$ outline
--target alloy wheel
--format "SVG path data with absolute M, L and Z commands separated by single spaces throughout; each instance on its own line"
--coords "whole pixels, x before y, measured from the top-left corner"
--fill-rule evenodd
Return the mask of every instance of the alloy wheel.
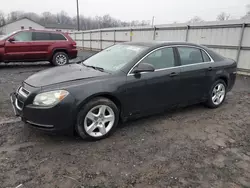
M 212 101 L 214 104 L 215 105 L 220 105 L 224 99 L 225 97 L 225 93 L 226 93 L 224 84 L 220 83 L 218 83 L 214 88 L 212 92 Z
M 87 134 L 88 134 L 93 137 L 101 137 L 107 134 L 112 128 L 115 122 L 115 114 L 113 110 L 109 106 L 105 105 L 100 105 L 96 106 L 90 110 L 89 111 L 85 117 L 84 122 L 84 128 Z
M 57 56 L 56 57 L 56 63 L 59 65 L 65 65 L 67 62 L 67 57 L 65 55 L 61 54 Z

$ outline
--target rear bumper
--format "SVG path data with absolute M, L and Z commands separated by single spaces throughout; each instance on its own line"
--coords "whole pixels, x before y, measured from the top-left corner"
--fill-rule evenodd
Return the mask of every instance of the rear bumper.
M 77 49 L 73 49 L 68 52 L 69 58 L 69 59 L 73 59 L 77 58 L 78 50 Z
M 75 116 L 76 114 L 72 106 L 74 103 L 74 98 L 70 96 L 67 96 L 62 102 L 57 105 L 53 107 L 48 108 L 40 107 L 36 107 L 32 105 L 27 105 L 22 108 L 19 104 L 16 93 L 12 93 L 10 97 L 11 97 L 11 101 L 15 115 L 21 117 L 22 121 L 31 126 L 34 128 L 44 131 L 49 132 L 62 132 L 73 133 L 75 120 Z

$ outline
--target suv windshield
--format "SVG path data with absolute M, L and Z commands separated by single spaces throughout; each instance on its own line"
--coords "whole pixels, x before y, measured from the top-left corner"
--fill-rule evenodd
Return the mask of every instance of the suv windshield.
M 104 70 L 113 72 L 119 70 L 133 59 L 147 47 L 122 44 L 118 44 L 108 48 L 100 52 L 84 61 L 84 65 L 96 67 L 104 69 Z
M 0 37 L 0 40 L 4 40 L 11 36 L 12 35 L 18 32 L 13 32 L 7 35 L 5 35 Z

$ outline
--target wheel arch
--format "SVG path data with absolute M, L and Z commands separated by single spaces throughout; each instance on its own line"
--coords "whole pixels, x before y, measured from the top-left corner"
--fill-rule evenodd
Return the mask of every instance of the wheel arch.
M 58 52 L 63 52 L 67 54 L 69 57 L 69 53 L 67 49 L 65 48 L 55 48 L 54 50 L 53 48 L 51 55 L 50 56 L 50 60 L 52 60 L 53 56 Z
M 229 83 L 227 82 L 229 82 L 229 78 L 225 75 L 220 75 L 222 76 L 218 76 L 215 80 L 216 81 L 220 79 L 224 81 L 227 87 Z
M 94 99 L 94 98 L 98 98 L 101 97 L 106 98 L 113 102 L 117 107 L 119 111 L 119 116 L 121 116 L 122 106 L 121 101 L 114 95 L 110 93 L 104 92 L 106 93 L 100 93 L 92 95 L 86 98 L 84 101 L 80 102 L 77 106 L 77 113 L 79 112 L 82 107 L 90 101 Z

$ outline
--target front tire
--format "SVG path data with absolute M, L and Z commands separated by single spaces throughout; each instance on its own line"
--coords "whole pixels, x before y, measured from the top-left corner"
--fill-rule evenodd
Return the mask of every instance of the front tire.
M 94 99 L 89 102 L 82 108 L 78 114 L 76 127 L 76 131 L 80 137 L 84 139 L 99 140 L 107 137 L 111 135 L 115 130 L 119 121 L 119 110 L 115 104 L 110 100 L 106 98 L 100 97 Z
M 65 65 L 69 62 L 69 58 L 67 54 L 64 52 L 56 52 L 53 56 L 52 62 L 54 66 L 61 66 Z
M 209 93 L 208 99 L 206 103 L 206 105 L 210 108 L 217 108 L 222 105 L 225 100 L 227 92 L 227 86 L 225 82 L 222 80 L 220 79 L 216 81 L 212 86 Z

